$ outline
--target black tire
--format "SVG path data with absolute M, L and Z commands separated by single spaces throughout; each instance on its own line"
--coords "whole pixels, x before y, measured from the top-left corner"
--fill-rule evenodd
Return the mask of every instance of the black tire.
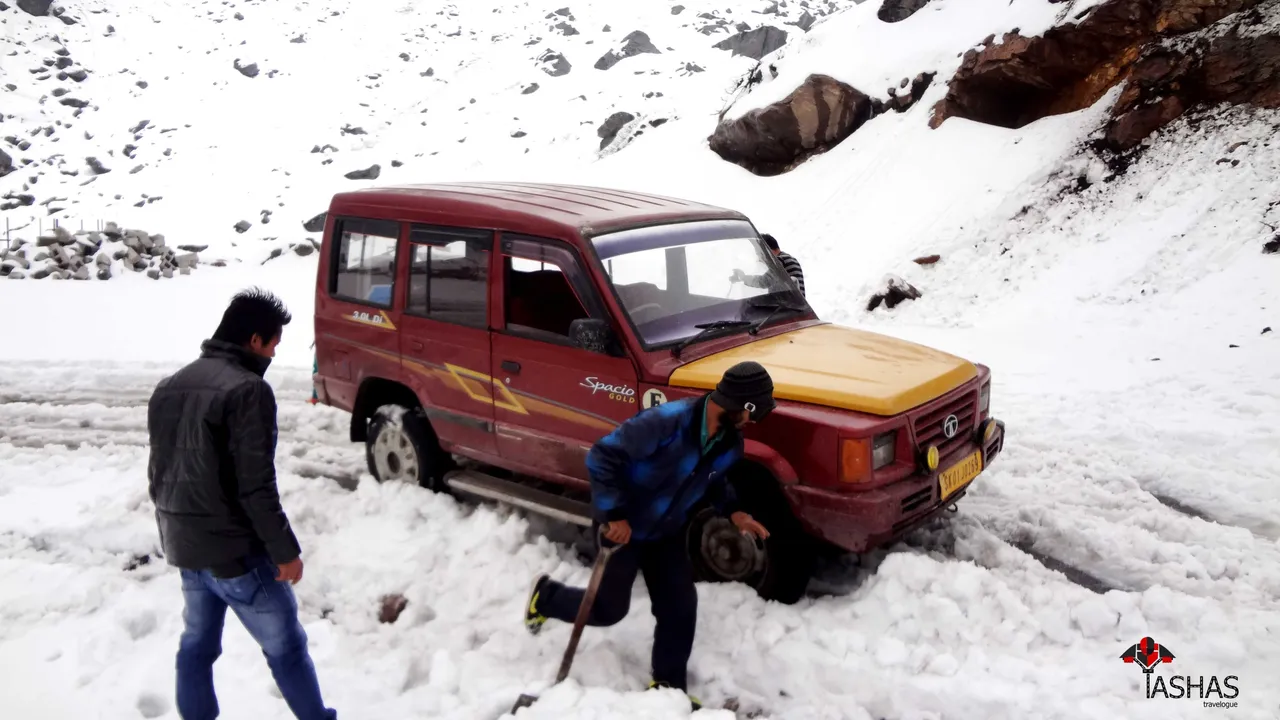
M 410 483 L 435 491 L 443 490 L 442 476 L 450 469 L 449 457 L 440 449 L 436 436 L 419 409 L 412 410 L 396 405 L 384 405 L 375 412 L 370 420 L 366 444 L 366 459 L 369 471 L 379 483 L 394 481 Z
M 803 597 L 816 566 L 817 546 L 791 513 L 789 505 L 771 476 L 755 468 L 734 478 L 742 509 L 766 527 L 771 536 L 762 543 L 741 536 L 728 520 L 719 516 L 709 508 L 703 508 L 692 517 L 687 529 L 687 545 L 697 579 L 710 582 L 741 582 L 754 588 L 760 597 L 792 605 Z

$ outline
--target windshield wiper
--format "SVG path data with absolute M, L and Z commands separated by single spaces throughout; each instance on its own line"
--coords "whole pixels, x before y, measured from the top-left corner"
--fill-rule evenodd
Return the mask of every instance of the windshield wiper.
M 759 304 L 753 304 L 752 307 L 758 309 L 768 309 L 769 311 L 765 317 L 753 325 L 748 332 L 752 336 L 757 335 L 760 330 L 781 311 L 801 312 L 805 309 L 799 306 L 795 306 L 782 303 L 763 303 Z
M 718 330 L 747 327 L 753 324 L 749 321 L 743 320 L 719 320 L 714 322 L 698 324 L 693 326 L 701 331 L 696 334 L 684 340 L 672 347 L 672 355 L 678 357 L 683 349 L 703 339 L 710 334 Z

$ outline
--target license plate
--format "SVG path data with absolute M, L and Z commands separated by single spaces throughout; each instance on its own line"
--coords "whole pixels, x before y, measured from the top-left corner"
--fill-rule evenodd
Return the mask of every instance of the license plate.
M 941 499 L 945 500 L 957 491 L 965 486 L 981 473 L 983 464 L 981 451 L 977 451 L 939 474 L 940 491 Z

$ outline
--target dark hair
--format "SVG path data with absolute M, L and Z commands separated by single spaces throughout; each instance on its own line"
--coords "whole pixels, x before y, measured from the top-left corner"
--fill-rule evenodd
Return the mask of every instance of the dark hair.
M 764 241 L 767 246 L 772 250 L 779 250 L 779 245 L 775 238 L 770 234 L 762 234 L 761 237 Z
M 281 300 L 266 290 L 255 287 L 240 292 L 233 297 L 223 316 L 220 324 L 214 334 L 213 339 L 241 346 L 247 346 L 255 334 L 264 342 L 269 342 L 279 337 L 284 326 L 293 318 Z

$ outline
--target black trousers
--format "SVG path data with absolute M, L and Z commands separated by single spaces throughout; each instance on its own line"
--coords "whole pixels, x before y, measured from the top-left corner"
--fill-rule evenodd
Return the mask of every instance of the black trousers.
M 687 691 L 687 665 L 691 652 L 696 627 L 697 601 L 693 572 L 681 534 L 673 537 L 630 543 L 617 549 L 608 562 L 587 624 L 593 626 L 611 626 L 624 618 L 629 610 L 632 588 L 638 572 L 643 572 L 656 624 L 651 660 L 653 680 Z M 575 620 L 586 589 L 569 587 L 551 580 L 546 584 L 538 604 L 538 610 L 547 617 L 571 623 Z

